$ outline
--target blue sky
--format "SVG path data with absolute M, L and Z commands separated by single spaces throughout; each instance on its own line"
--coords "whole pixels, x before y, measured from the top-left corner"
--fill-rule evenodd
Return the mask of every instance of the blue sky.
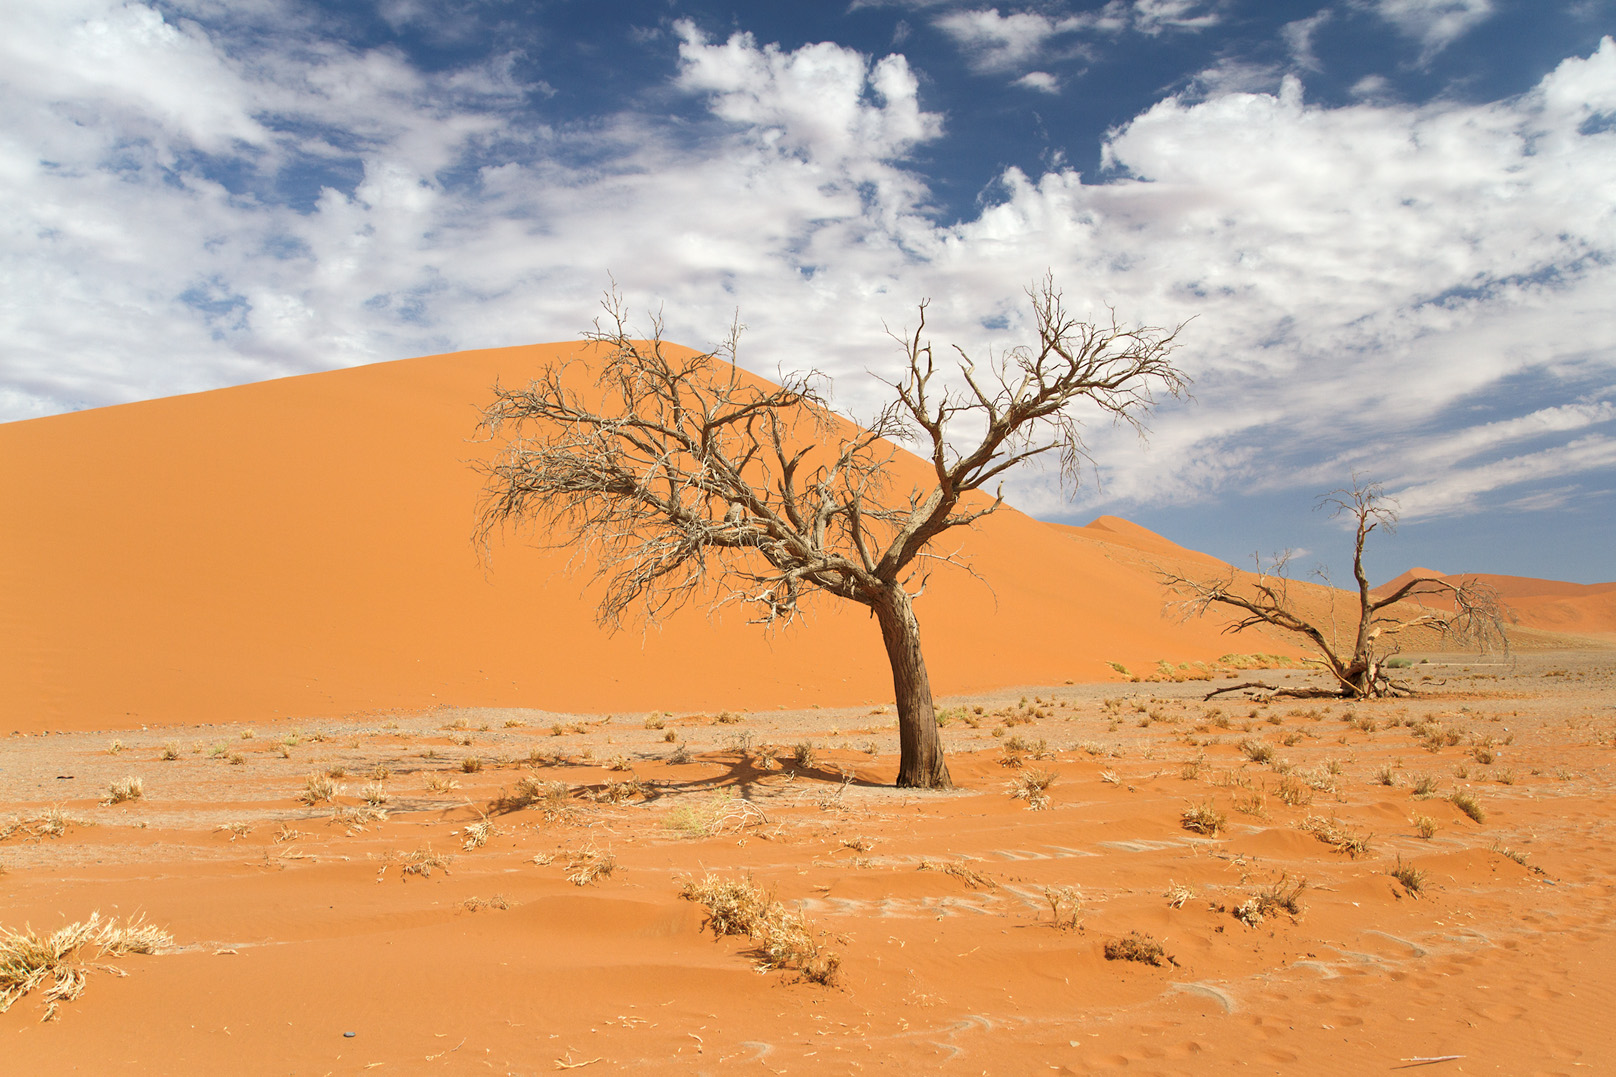
M 814 366 L 832 375 L 838 407 L 869 415 L 896 356 L 882 325 L 903 326 L 928 296 L 935 339 L 979 353 L 1023 339 L 1026 285 L 1052 269 L 1075 308 L 1158 325 L 1191 320 L 1179 358 L 1195 379 L 1194 400 L 1160 407 L 1148 443 L 1102 424 L 1090 431 L 1096 469 L 1069 501 L 1047 475 L 1021 475 L 1008 495 L 1039 517 L 1080 522 L 1111 511 L 1231 560 L 1293 546 L 1343 577 L 1346 535 L 1309 506 L 1356 471 L 1381 480 L 1402 506 L 1403 528 L 1370 551 L 1379 578 L 1413 565 L 1597 581 L 1616 576 L 1616 0 L 1337 0 L 1331 3 L 1147 0 L 986 4 L 915 0 L 804 4 L 215 0 L 20 0 L 0 44 L 0 421 L 418 354 L 577 337 L 612 272 L 635 307 L 664 305 L 671 338 L 699 346 L 715 341 L 737 307 L 747 327 L 741 362 L 763 373 Z

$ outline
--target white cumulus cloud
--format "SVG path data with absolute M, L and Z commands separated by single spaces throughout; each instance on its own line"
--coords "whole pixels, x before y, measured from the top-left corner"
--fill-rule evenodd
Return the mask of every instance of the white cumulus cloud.
M 1079 312 L 1187 326 L 1180 358 L 1196 379 L 1196 404 L 1163 404 L 1147 451 L 1125 431 L 1090 432 L 1105 492 L 1086 488 L 1081 504 L 1182 502 L 1233 488 L 1328 487 L 1341 478 L 1308 470 L 1339 462 L 1398 479 L 1408 513 L 1473 512 L 1536 482 L 1571 488 L 1612 465 L 1605 424 L 1616 388 L 1616 132 L 1590 121 L 1616 105 L 1616 43 L 1562 62 L 1526 95 L 1490 103 L 1313 105 L 1295 78 L 1275 93 L 1227 90 L 1161 101 L 1108 136 L 1102 175 L 1006 170 L 980 214 L 945 224 L 908 155 L 947 134 L 903 56 L 872 57 L 830 42 L 786 50 L 738 33 L 719 41 L 680 23 L 673 91 L 708 110 L 695 124 L 635 110 L 568 125 L 514 106 L 528 93 L 504 59 L 428 74 L 391 51 L 340 48 L 299 30 L 294 8 L 192 5 L 186 21 L 133 1 L 77 0 L 26 5 L 0 49 L 0 337 L 0 416 L 8 419 L 434 351 L 576 337 L 612 271 L 638 308 L 665 304 L 671 338 L 700 345 L 717 339 L 737 307 L 748 326 L 742 360 L 763 373 L 816 366 L 833 375 L 839 404 L 868 415 L 895 354 L 881 326 L 901 327 L 927 295 L 934 338 L 983 354 L 1026 333 L 1024 286 L 1051 269 Z M 1011 491 L 1030 510 L 1060 511 L 1053 485 L 1034 475 Z M 237 28 L 241 12 L 292 28 L 277 37 Z M 1523 383 L 1536 395 L 1513 409 L 1503 387 Z M 1502 400 L 1475 420 L 1476 399 Z

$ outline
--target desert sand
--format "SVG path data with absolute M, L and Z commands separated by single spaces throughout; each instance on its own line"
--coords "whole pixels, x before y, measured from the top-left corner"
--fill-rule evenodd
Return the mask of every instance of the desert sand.
M 514 536 L 482 559 L 470 539 L 480 480 L 469 465 L 489 450 L 471 439 L 494 380 L 520 384 L 546 360 L 589 352 L 576 343 L 440 355 L 0 425 L 0 730 L 133 729 L 152 722 L 249 720 L 447 705 L 520 706 L 573 711 L 872 704 L 890 696 L 890 677 L 876 624 L 860 609 L 820 602 L 805 622 L 771 636 L 750 627 L 740 609 L 713 620 L 694 608 L 657 630 L 602 636 L 566 553 L 533 551 Z M 1208 623 L 1164 620 L 1163 596 L 1138 548 L 1150 532 L 1058 528 L 1006 509 L 959 540 L 978 578 L 941 568 L 918 606 L 935 690 L 948 694 L 1118 676 L 1109 661 L 1131 668 L 1204 659 L 1237 649 L 1294 652 L 1283 640 L 1233 644 Z M 1159 538 L 1148 554 L 1170 557 L 1177 548 Z
M 42 734 L 6 740 L 0 804 L 25 825 L 57 806 L 68 821 L 61 837 L 17 833 L 0 846 L 6 926 L 51 930 L 89 915 L 144 915 L 173 934 L 172 950 L 114 961 L 127 977 L 92 971 L 85 993 L 46 1024 L 38 991 L 0 1017 L 15 1073 L 535 1073 L 589 1061 L 597 1072 L 1365 1073 L 1456 1054 L 1439 1073 L 1607 1073 L 1616 1060 L 1607 1014 L 1616 1000 L 1616 871 L 1609 840 L 1616 662 L 1608 651 L 1489 661 L 1435 655 L 1421 699 L 1345 706 L 1199 702 L 1206 682 L 1081 686 L 959 700 L 945 733 L 959 790 L 941 795 L 897 791 L 891 714 L 855 709 L 656 716 L 570 716 L 488 708 L 294 723 L 185 725 L 125 735 Z M 830 986 L 787 969 L 763 972 L 745 939 L 713 937 L 680 883 L 708 875 L 752 879 L 801 914 L 842 964 Z M 1104 958 L 1105 944 L 1135 931 L 1155 937 L 1175 963 L 1161 967 Z M 500 809 L 528 777 L 565 784 L 560 804 Z M 1237 915 L 1255 895 L 1304 882 L 1296 912 Z M 1016 779 L 1037 767 L 1057 774 L 1043 811 L 1011 795 Z M 314 774 L 335 774 L 343 792 L 311 806 L 296 799 Z M 591 852 L 613 858 L 611 874 L 581 886 L 568 881 Z M 1213 835 L 1184 829 L 1183 813 L 1206 805 L 1227 820 Z M 103 805 L 111 782 L 142 777 L 141 799 Z M 1478 824 L 1447 798 L 1468 791 L 1485 811 Z M 1402 862 L 1423 874 L 1418 894 L 1388 874 Z M 404 873 L 427 852 L 447 859 L 427 875 Z M 1303 828 L 1333 826 L 1347 852 Z M 366 790 L 388 815 L 365 820 Z
M 1358 703 L 1201 697 L 1235 677 L 1317 684 L 1289 643 L 1171 617 L 1154 568 L 1227 570 L 1213 558 L 1114 517 L 1071 529 L 1003 511 L 966 540 L 991 593 L 962 572 L 933 583 L 919 607 L 956 791 L 895 790 L 896 732 L 878 633 L 860 616 L 832 607 L 777 637 L 695 612 L 649 637 L 601 635 L 580 585 L 553 556 L 508 543 L 485 565 L 470 546 L 474 409 L 489 384 L 572 344 L 414 360 L 0 427 L 5 519 L 0 525 L 0 928 L 49 932 L 91 916 L 143 917 L 170 936 L 153 954 L 79 955 L 84 993 L 49 1011 L 43 986 L 0 1014 L 0 1071 L 24 1073 L 997 1073 L 1598 1073 L 1616 1070 L 1616 865 L 1608 841 L 1616 726 L 1616 589 L 1497 577 L 1524 645 L 1506 656 L 1410 651 L 1412 698 Z M 707 908 L 684 893 L 708 880 L 749 880 L 803 925 L 796 951 L 768 970 L 764 943 L 714 933 Z M 1159 964 L 1106 956 L 1134 935 L 1160 944 Z M 1320 611 L 1342 596 L 1298 584 L 1298 598 Z M 1258 651 L 1280 667 L 1243 673 Z

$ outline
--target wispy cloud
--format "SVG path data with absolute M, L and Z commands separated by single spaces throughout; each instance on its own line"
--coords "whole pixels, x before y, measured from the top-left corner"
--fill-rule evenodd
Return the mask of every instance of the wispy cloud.
M 1482 508 L 1485 495 L 1529 484 L 1540 485 L 1591 472 L 1616 471 L 1616 439 L 1594 434 L 1561 445 L 1468 468 L 1452 469 L 1433 481 L 1403 487 L 1394 493 L 1405 519 L 1463 514 Z M 1546 508 L 1542 498 L 1533 490 L 1513 507 Z M 1554 492 L 1551 502 L 1556 507 L 1570 498 L 1570 492 L 1564 488 Z
M 1014 84 L 1035 91 L 1050 94 L 1058 94 L 1060 90 L 1060 82 L 1055 76 L 1047 72 L 1039 71 L 1032 71 L 1015 80 Z
M 1100 8 L 1069 13 L 1059 8 L 1002 12 L 999 8 L 953 7 L 932 19 L 935 26 L 951 37 L 978 72 L 1022 71 L 1051 57 L 1085 55 L 1087 39 L 1111 37 L 1127 32 L 1155 36 L 1171 31 L 1191 31 L 1207 29 L 1221 22 L 1220 5 L 1199 0 L 1111 0 Z
M 1404 34 L 1420 42 L 1428 58 L 1493 14 L 1492 0 L 1368 0 L 1369 7 Z
M 1094 26 L 1099 18 L 1074 16 L 1054 17 L 1035 12 L 1014 12 L 1002 15 L 997 8 L 952 11 L 935 18 L 935 25 L 952 38 L 978 71 L 1005 71 L 1022 69 L 1041 60 L 1056 39 Z
M 1299 67 L 1312 71 L 1320 70 L 1321 65 L 1314 51 L 1313 40 L 1318 31 L 1334 17 L 1334 11 L 1329 8 L 1324 8 L 1311 16 L 1285 24 L 1281 29 L 1281 36 L 1291 54 L 1293 60 Z

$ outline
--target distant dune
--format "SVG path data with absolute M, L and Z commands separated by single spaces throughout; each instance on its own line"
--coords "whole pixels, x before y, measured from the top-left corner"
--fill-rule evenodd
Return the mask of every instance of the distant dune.
M 492 382 L 521 383 L 547 359 L 587 353 L 588 346 L 568 343 L 457 353 L 316 374 L 0 426 L 0 729 L 115 728 L 154 722 L 243 720 L 455 705 L 506 705 L 584 711 L 843 705 L 890 700 L 890 680 L 876 625 L 857 608 L 823 600 L 810 620 L 770 638 L 733 609 L 716 620 L 691 609 L 658 630 L 606 636 L 593 622 L 593 599 L 558 557 L 510 541 L 483 566 L 469 539 L 479 480 L 467 464 L 487 449 L 469 440 Z M 1078 529 L 1048 525 L 1007 508 L 958 539 L 985 583 L 957 570 L 938 570 L 917 606 L 935 690 L 941 694 L 1112 676 L 1109 660 L 1140 666 L 1211 658 L 1258 644 L 1219 635 L 1214 620 L 1184 624 L 1162 617 L 1163 596 L 1147 561 L 1162 557 L 1215 566 L 1219 563 L 1114 517 Z M 925 466 L 906 454 L 911 476 Z
M 1508 609 L 1513 623 L 1522 627 L 1555 633 L 1605 635 L 1616 634 L 1616 582 L 1586 585 L 1566 582 L 1495 574 L 1446 574 L 1423 568 L 1414 568 L 1376 589 L 1376 593 L 1385 594 L 1414 578 L 1438 578 L 1457 584 L 1464 579 L 1474 579 L 1491 586 Z

